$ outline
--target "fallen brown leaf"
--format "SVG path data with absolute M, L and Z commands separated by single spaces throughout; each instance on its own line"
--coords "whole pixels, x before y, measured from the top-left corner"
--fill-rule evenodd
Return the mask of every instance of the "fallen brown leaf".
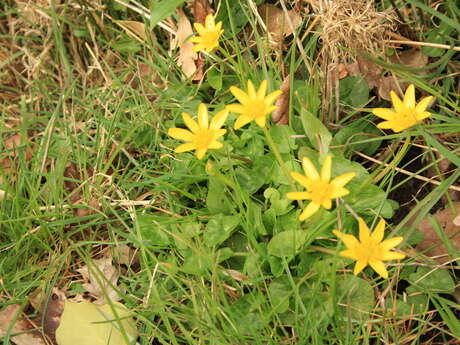
M 41 333 L 33 329 L 37 328 L 22 314 L 16 319 L 15 323 L 11 327 L 11 325 L 22 306 L 16 304 L 8 306 L 0 312 L 0 337 L 2 338 L 8 333 L 14 335 L 11 339 L 17 345 L 45 345 L 46 343 Z M 21 334 L 15 335 L 17 333 Z
M 111 301 L 119 301 L 120 298 L 117 292 L 117 283 L 119 276 L 119 272 L 112 264 L 112 256 L 107 256 L 100 259 L 93 260 L 90 269 L 87 265 L 77 270 L 86 282 L 82 285 L 89 293 L 97 299 L 97 302 L 102 304 Z
M 180 66 L 187 77 L 193 76 L 197 70 L 195 62 L 197 60 L 198 54 L 193 51 L 193 43 L 188 40 L 193 33 L 192 25 L 185 14 L 182 9 L 177 9 L 179 20 L 175 38 L 171 44 L 173 49 L 176 47 L 179 47 L 179 55 L 177 61 L 178 66 Z
M 272 114 L 272 120 L 275 124 L 280 125 L 284 125 L 288 124 L 289 120 L 289 109 L 290 87 L 290 74 L 284 80 L 280 88 L 282 92 L 281 96 L 277 100 L 275 104 L 277 108 Z
M 428 57 L 422 53 L 420 49 L 415 48 L 411 48 L 411 49 L 401 52 L 390 57 L 389 59 L 391 63 L 397 64 L 401 65 L 405 67 L 416 68 L 421 68 L 427 65 L 428 61 Z M 418 74 L 425 74 L 427 73 L 422 73 L 418 72 Z
M 136 39 L 139 41 L 143 42 L 147 41 L 148 38 L 146 34 L 145 25 L 143 22 L 124 20 L 120 20 L 115 22 L 124 29 L 127 34 Z
M 283 42 L 284 37 L 288 36 L 294 33 L 293 29 L 297 29 L 302 22 L 302 18 L 298 12 L 294 10 L 287 11 L 287 14 L 281 9 L 274 5 L 268 4 L 264 4 L 257 9 L 262 18 L 272 38 L 274 44 L 279 44 Z M 290 25 L 289 20 L 291 21 L 292 25 Z
M 45 296 L 42 291 L 38 291 L 30 297 L 30 300 L 32 305 L 38 314 L 36 320 L 40 320 L 39 323 L 43 328 L 45 335 L 55 343 L 56 341 L 56 330 L 60 323 L 60 319 L 64 309 L 64 303 L 66 299 L 65 293 L 56 288 L 54 288 L 50 296 Z
M 444 246 L 442 241 L 437 234 L 429 219 L 430 218 L 424 218 L 417 228 L 423 233 L 424 237 L 423 241 L 416 246 L 416 250 L 423 251 L 427 250 L 424 255 L 430 256 L 441 264 L 455 258 L 450 258 L 448 249 Z M 434 214 L 433 216 L 438 223 L 443 231 L 457 251 L 460 251 L 460 221 L 459 217 L 460 213 L 460 202 L 455 202 L 454 204 L 455 212 L 449 207 Z

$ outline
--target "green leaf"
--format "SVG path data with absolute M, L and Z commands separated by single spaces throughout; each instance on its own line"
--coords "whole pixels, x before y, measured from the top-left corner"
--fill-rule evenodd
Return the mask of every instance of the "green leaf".
M 362 77 L 355 76 L 351 76 L 340 80 L 340 100 L 354 107 L 360 107 L 366 104 L 369 98 L 369 88 L 366 82 Z
M 218 91 L 222 89 L 222 85 L 223 73 L 221 69 L 216 66 L 215 66 L 207 72 L 207 80 L 210 86 L 216 90 Z
M 374 299 L 374 292 L 372 287 L 369 282 L 354 275 L 346 275 L 344 276 L 339 276 L 336 283 L 337 289 L 336 291 L 337 295 L 337 300 L 339 304 L 346 305 L 339 307 L 343 313 L 344 318 L 348 318 L 348 316 L 355 320 L 364 320 L 372 318 L 369 313 L 373 310 L 375 302 Z
M 150 245 L 163 247 L 167 247 L 170 243 L 170 237 L 162 226 L 158 221 L 158 216 L 153 215 L 149 214 L 138 213 L 137 218 L 138 224 L 143 237 L 147 242 Z
M 413 287 L 423 292 L 430 293 L 447 293 L 452 294 L 455 289 L 455 283 L 452 277 L 447 270 L 435 268 L 435 269 L 427 267 L 417 267 L 417 271 L 409 275 L 409 281 Z
M 150 11 L 151 15 L 150 20 L 150 26 L 152 29 L 161 21 L 172 15 L 175 9 L 187 0 L 161 0 L 163 1 L 156 0 L 151 1 Z
M 343 145 L 343 147 L 337 149 L 340 150 L 346 155 L 350 153 L 354 150 L 359 151 L 368 155 L 372 155 L 377 151 L 381 144 L 382 140 L 375 140 L 359 143 L 361 141 L 365 141 L 374 137 L 378 137 L 381 138 L 381 133 L 373 124 L 365 120 L 357 120 L 347 125 L 337 132 L 331 142 L 331 146 Z
M 185 256 L 183 265 L 181 266 L 181 270 L 186 273 L 194 275 L 201 276 L 205 275 L 208 270 L 212 267 L 213 263 L 213 256 L 211 252 L 205 248 L 200 248 L 199 251 L 197 249 L 193 250 L 191 249 L 187 250 Z
M 58 345 L 73 345 L 77 344 L 82 345 L 127 345 L 126 337 L 130 343 L 134 344 L 138 335 L 135 321 L 130 317 L 133 313 L 120 303 L 107 304 L 102 306 L 96 305 L 90 302 L 82 302 L 80 303 L 65 301 L 63 314 L 62 314 L 59 326 L 56 331 L 56 340 Z
M 292 137 L 295 133 L 293 131 L 289 126 L 285 125 L 279 125 L 271 128 L 270 133 L 275 143 L 277 148 L 280 153 L 290 153 L 292 150 L 297 148 L 295 141 Z
M 225 192 L 226 188 L 224 184 L 216 179 L 215 177 L 210 176 L 208 183 L 208 192 L 206 200 L 206 205 L 208 209 L 211 214 L 228 213 L 231 211 L 231 204 L 227 197 Z
M 292 290 L 292 288 L 287 280 L 287 276 L 283 276 L 276 279 L 271 282 L 268 288 L 268 291 L 270 298 L 272 306 L 272 310 L 278 313 L 282 313 L 288 310 L 289 306 L 289 294 L 288 292 Z
M 305 133 L 309 139 L 313 147 L 321 152 L 326 153 L 328 152 L 328 148 L 332 138 L 332 136 L 328 129 L 324 125 L 324 124 L 309 111 L 303 108 L 302 107 L 300 116 L 301 120 Z
M 218 214 L 211 219 L 208 223 L 203 236 L 204 241 L 208 247 L 216 246 L 222 243 L 229 238 L 240 222 L 240 218 L 237 216 L 226 216 L 222 214 Z
M 268 245 L 268 250 L 269 254 L 278 257 L 293 256 L 297 254 L 303 246 L 307 238 L 307 233 L 304 231 L 298 231 L 293 230 L 282 232 L 274 236 L 270 241 Z

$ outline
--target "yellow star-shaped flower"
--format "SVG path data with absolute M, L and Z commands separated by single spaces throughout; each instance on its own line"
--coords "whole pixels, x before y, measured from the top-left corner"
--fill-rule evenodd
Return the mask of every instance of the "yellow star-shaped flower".
M 224 31 L 221 27 L 222 27 L 222 22 L 215 23 L 215 19 L 212 14 L 208 14 L 205 20 L 205 26 L 199 23 L 194 23 L 194 27 L 198 34 L 198 36 L 195 36 L 189 39 L 191 42 L 196 43 L 193 48 L 193 51 L 197 52 L 203 50 L 209 53 L 219 46 L 219 39 Z
M 306 191 L 300 192 L 291 192 L 286 195 L 288 199 L 295 200 L 311 200 L 308 206 L 304 209 L 299 218 L 300 222 L 308 218 L 318 211 L 321 206 L 329 210 L 332 206 L 332 200 L 349 194 L 349 191 L 343 187 L 357 174 L 353 173 L 347 173 L 334 178 L 331 182 L 332 159 L 331 155 L 328 155 L 325 160 L 321 170 L 321 176 L 318 172 L 315 167 L 309 159 L 305 157 L 302 161 L 302 164 L 305 175 L 300 174 L 296 172 L 291 172 L 291 176 L 306 189 Z
M 386 129 L 390 129 L 397 133 L 413 126 L 431 115 L 429 111 L 428 113 L 426 110 L 433 96 L 429 96 L 424 98 L 417 104 L 415 100 L 415 91 L 413 83 L 406 90 L 403 101 L 398 97 L 395 92 L 391 91 L 390 94 L 394 110 L 386 108 L 376 108 L 372 110 L 373 114 L 385 120 L 377 125 L 378 128 Z
M 368 264 L 384 279 L 388 279 L 388 272 L 383 261 L 404 259 L 405 255 L 390 250 L 402 242 L 403 237 L 393 237 L 382 242 L 384 235 L 385 221 L 381 219 L 372 234 L 362 218 L 358 218 L 359 226 L 359 241 L 354 235 L 346 234 L 333 229 L 333 233 L 344 242 L 347 250 L 341 251 L 339 255 L 356 260 L 356 264 L 354 270 L 355 275 L 359 274 Z
M 235 123 L 234 128 L 238 129 L 250 122 L 254 120 L 261 127 L 265 127 L 266 117 L 269 114 L 277 108 L 277 107 L 271 104 L 282 94 L 282 90 L 278 90 L 266 95 L 268 83 L 267 80 L 264 80 L 257 91 L 256 91 L 252 82 L 249 79 L 247 84 L 248 92 L 246 93 L 240 89 L 234 86 L 230 87 L 230 92 L 236 97 L 240 104 L 231 104 L 226 107 L 227 110 L 240 114 Z
M 201 160 L 204 156 L 208 149 L 218 149 L 224 146 L 218 139 L 226 133 L 226 129 L 221 129 L 227 118 L 228 114 L 228 110 L 223 110 L 217 113 L 209 124 L 208 117 L 208 111 L 205 104 L 201 103 L 198 108 L 198 122 L 192 119 L 188 113 L 182 113 L 183 119 L 186 125 L 190 130 L 179 128 L 170 128 L 168 131 L 168 135 L 176 139 L 185 141 L 186 143 L 179 146 L 175 149 L 175 153 L 187 152 L 185 151 L 196 150 L 195 154 L 197 158 Z

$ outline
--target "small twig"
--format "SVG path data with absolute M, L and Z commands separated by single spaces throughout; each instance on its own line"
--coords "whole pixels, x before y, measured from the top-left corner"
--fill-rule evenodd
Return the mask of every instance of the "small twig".
M 441 183 L 440 181 L 427 178 L 423 176 L 419 175 L 416 174 L 410 171 L 396 167 L 393 167 L 395 171 L 415 178 L 422 181 L 436 185 L 440 185 Z M 386 167 L 388 167 L 392 166 L 392 165 L 373 158 L 362 153 L 357 151 L 354 151 L 356 154 L 370 161 Z M 460 187 L 452 185 L 447 188 L 453 190 L 457 191 L 460 191 Z
M 426 42 L 423 42 L 407 40 L 388 40 L 389 43 L 394 43 L 411 45 L 418 46 L 424 46 L 437 48 L 446 49 L 457 51 L 460 51 L 460 47 L 453 46 L 449 45 Z

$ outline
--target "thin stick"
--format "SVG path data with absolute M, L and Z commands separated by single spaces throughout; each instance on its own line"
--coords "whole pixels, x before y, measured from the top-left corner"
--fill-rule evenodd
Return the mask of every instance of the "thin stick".
M 417 175 L 410 171 L 396 167 L 394 167 L 394 170 L 400 173 L 410 176 L 412 176 L 417 179 L 422 181 L 436 185 L 440 185 L 442 183 L 439 181 L 427 178 L 423 176 Z M 370 161 L 386 167 L 390 167 L 391 165 L 392 164 L 385 163 L 379 160 L 373 158 L 357 151 L 354 151 L 356 154 Z M 448 187 L 449 189 L 457 191 L 460 191 L 460 187 L 458 186 L 453 186 L 453 185 Z
M 389 43 L 394 43 L 411 45 L 418 46 L 424 46 L 437 48 L 453 50 L 456 51 L 460 51 L 460 47 L 453 46 L 442 44 L 433 43 L 427 42 L 422 42 L 407 40 L 388 40 Z

